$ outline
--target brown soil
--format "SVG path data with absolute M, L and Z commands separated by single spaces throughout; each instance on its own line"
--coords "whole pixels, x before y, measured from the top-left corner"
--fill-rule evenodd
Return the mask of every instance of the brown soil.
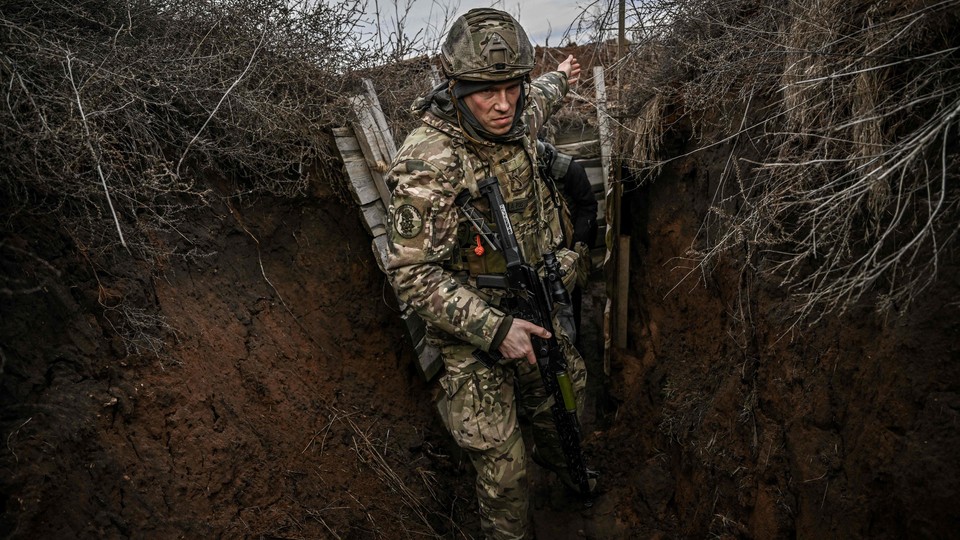
M 466 538 L 478 536 L 471 467 L 451 445 L 430 406 L 432 388 L 422 381 L 354 207 L 327 193 L 304 199 L 222 203 L 194 215 L 180 230 L 199 256 L 159 260 L 159 272 L 119 255 L 110 267 L 93 267 L 84 255 L 40 218 L 11 218 L 4 233 L 4 272 L 44 286 L 41 291 L 0 293 L 2 354 L 0 535 L 12 538 Z M 709 199 L 709 167 L 693 161 L 671 167 L 660 180 L 627 198 L 633 249 L 629 348 L 615 351 L 609 380 L 600 371 L 599 321 L 604 299 L 599 282 L 588 295 L 586 354 L 593 377 L 585 427 L 587 459 L 603 473 L 603 492 L 590 509 L 564 493 L 552 476 L 533 470 L 534 519 L 539 538 L 944 538 L 956 535 L 960 414 L 956 261 L 947 261 L 941 282 L 900 318 L 883 322 L 867 311 L 827 320 L 803 334 L 784 334 L 791 306 L 782 290 L 759 280 L 745 282 L 736 259 L 714 270 L 705 283 L 688 277 L 680 259 L 692 242 Z M 127 353 L 147 336 L 161 336 L 167 344 L 161 357 Z M 737 320 L 731 307 L 748 301 L 750 320 Z
M 6 243 L 17 247 L 6 271 L 44 284 L 40 292 L 2 295 L 2 422 L 4 439 L 1 536 L 15 538 L 210 538 L 402 538 L 425 537 L 466 538 L 477 535 L 472 474 L 468 463 L 451 444 L 431 408 L 431 388 L 422 380 L 355 208 L 326 193 L 301 201 L 262 200 L 253 204 L 225 203 L 198 214 L 178 229 L 201 256 L 165 259 L 156 275 L 122 255 L 111 268 L 95 268 L 50 226 L 42 229 L 34 217 L 7 234 Z M 578 537 L 566 513 L 582 505 L 564 495 L 554 479 L 541 473 L 534 476 L 537 518 L 555 538 Z M 128 354 L 149 336 L 163 338 L 167 345 L 161 356 Z M 134 329 L 120 311 L 140 306 L 163 319 L 139 317 L 143 325 Z
M 454 530 L 465 502 L 445 498 L 462 474 L 433 425 L 425 385 L 416 373 L 395 316 L 383 303 L 383 283 L 354 209 L 328 197 L 294 202 L 262 201 L 246 207 L 237 203 L 212 209 L 180 230 L 209 257 L 170 259 L 152 280 L 124 279 L 114 268 L 98 271 L 101 280 L 125 289 L 103 294 L 106 303 L 142 295 L 166 318 L 168 349 L 160 360 L 127 355 L 98 304 L 98 287 L 91 270 L 68 251 L 44 256 L 61 258 L 73 267 L 69 285 L 54 283 L 37 295 L 3 297 L 3 344 L 4 500 L 2 532 L 13 537 L 208 537 L 347 538 L 411 536 Z M 445 501 L 444 515 L 436 515 L 431 488 Z
M 956 258 L 944 260 L 940 278 L 913 306 L 884 320 L 866 304 L 841 316 L 829 315 L 811 326 L 793 327 L 795 307 L 775 279 L 758 277 L 765 261 L 734 252 L 707 273 L 693 267 L 687 254 L 701 228 L 728 147 L 672 162 L 655 182 L 626 195 L 625 214 L 632 245 L 630 340 L 628 350 L 616 351 L 611 390 L 622 403 L 617 419 L 603 437 L 612 454 L 636 441 L 639 451 L 625 454 L 634 476 L 624 483 L 637 489 L 636 510 L 674 523 L 670 537 L 771 538 L 957 538 L 960 447 L 960 320 L 957 301 L 960 291 Z

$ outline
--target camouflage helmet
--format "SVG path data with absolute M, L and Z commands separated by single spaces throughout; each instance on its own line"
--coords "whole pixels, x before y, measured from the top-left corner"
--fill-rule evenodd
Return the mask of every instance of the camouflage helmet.
M 534 67 L 534 50 L 526 33 L 519 23 L 508 13 L 490 8 L 476 8 L 469 11 L 454 21 L 441 48 L 441 60 L 444 73 L 449 79 L 472 81 L 501 81 L 519 78 L 528 74 Z

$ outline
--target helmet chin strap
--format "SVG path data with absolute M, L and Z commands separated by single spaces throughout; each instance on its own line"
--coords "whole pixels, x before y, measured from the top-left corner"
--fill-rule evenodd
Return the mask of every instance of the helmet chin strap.
M 453 105 L 454 111 L 456 112 L 457 122 L 461 131 L 469 141 L 475 144 L 482 145 L 482 142 L 473 137 L 474 130 L 464 125 L 463 110 L 466 106 L 461 104 L 460 100 L 456 98 L 453 89 L 455 82 L 452 78 L 448 86 L 448 92 Z

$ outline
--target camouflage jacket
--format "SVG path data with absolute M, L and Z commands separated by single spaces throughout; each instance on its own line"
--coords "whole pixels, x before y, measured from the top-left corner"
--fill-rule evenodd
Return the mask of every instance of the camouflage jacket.
M 389 171 L 388 182 L 394 187 L 389 212 L 389 248 L 384 261 L 384 268 L 399 298 L 413 307 L 428 326 L 428 336 L 439 344 L 465 341 L 487 352 L 501 341 L 513 319 L 497 306 L 504 292 L 476 287 L 474 276 L 480 273 L 501 273 L 506 269 L 502 257 L 487 245 L 483 256 L 476 255 L 476 232 L 454 203 L 455 196 L 465 189 L 471 192 L 475 207 L 486 215 L 493 229 L 487 202 L 479 197 L 476 182 L 492 174 L 497 176 L 524 259 L 533 264 L 540 262 L 542 252 L 556 250 L 563 240 L 553 191 L 537 179 L 535 136 L 543 123 L 559 106 L 568 89 L 565 73 L 557 71 L 545 74 L 530 83 L 523 113 L 528 135 L 515 144 L 471 143 L 458 126 L 427 111 L 422 118 L 423 124 L 405 139 Z M 569 256 L 560 255 L 562 265 L 573 265 Z

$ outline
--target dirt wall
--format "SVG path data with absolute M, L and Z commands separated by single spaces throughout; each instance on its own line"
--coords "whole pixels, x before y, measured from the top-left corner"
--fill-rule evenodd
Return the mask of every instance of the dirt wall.
M 2 311 L 2 424 L 0 536 L 14 538 L 241 538 L 392 538 L 456 534 L 466 502 L 461 489 L 449 486 L 463 473 L 438 438 L 426 391 L 396 316 L 384 300 L 388 295 L 353 205 L 323 194 L 305 199 L 221 200 L 182 224 L 178 241 L 196 248 L 198 256 L 157 261 L 158 272 L 118 254 L 113 264 L 95 267 L 52 226 L 43 229 L 33 217 L 5 238 L 27 275 L 39 279 L 56 270 L 36 293 L 0 295 Z M 120 327 L 120 310 L 142 308 L 143 329 L 166 344 L 160 357 L 131 354 Z
M 9 214 L 0 245 L 4 275 L 22 287 L 0 291 L 0 438 L 0 535 L 12 538 L 237 538 L 469 538 L 478 536 L 471 466 L 453 447 L 430 406 L 431 388 L 421 378 L 354 206 L 321 189 L 302 198 L 212 198 L 165 240 L 186 255 L 141 262 L 122 252 L 94 260 L 50 217 Z M 697 268 L 690 257 L 716 190 L 722 148 L 670 162 L 655 180 L 629 189 L 624 202 L 625 230 L 632 238 L 628 348 L 613 351 L 611 376 L 603 375 L 596 334 L 585 354 L 592 377 L 583 440 L 588 463 L 601 472 L 601 492 L 590 508 L 566 494 L 553 476 L 531 466 L 533 522 L 539 535 L 550 538 L 943 538 L 955 535 L 958 450 L 958 284 L 955 260 L 942 260 L 941 280 L 910 308 L 884 320 L 867 307 L 790 330 L 795 310 L 790 295 L 757 271 L 769 263 L 756 253 L 731 251 L 710 268 Z M 598 328 L 604 300 L 594 286 L 587 298 L 586 326 Z
M 609 438 L 634 437 L 644 451 L 631 459 L 643 470 L 656 472 L 651 482 L 639 477 L 635 507 L 648 503 L 660 527 L 680 537 L 771 538 L 941 538 L 952 537 L 960 514 L 952 499 L 960 487 L 960 433 L 958 280 L 956 259 L 942 261 L 940 278 L 913 306 L 885 319 L 867 307 L 827 316 L 810 326 L 795 326 L 796 303 L 775 279 L 762 276 L 770 262 L 749 249 L 730 252 L 709 268 L 697 267 L 690 250 L 703 240 L 706 211 L 715 200 L 719 172 L 731 148 L 723 146 L 670 162 L 655 180 L 625 195 L 625 233 L 632 237 L 629 347 L 614 354 L 613 393 L 623 402 Z M 674 148 L 677 156 L 691 149 Z

